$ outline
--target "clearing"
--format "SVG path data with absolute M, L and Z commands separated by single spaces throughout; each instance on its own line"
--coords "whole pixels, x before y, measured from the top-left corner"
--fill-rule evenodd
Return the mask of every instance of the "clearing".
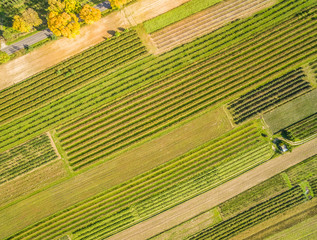
M 147 239 L 185 221 L 192 218 L 200 213 L 208 210 L 258 184 L 269 178 L 302 161 L 316 154 L 317 154 L 317 139 L 316 139 L 294 149 L 292 153 L 285 154 L 279 157 L 273 159 L 241 175 L 230 181 L 223 184 L 218 187 L 196 197 L 182 204 L 168 210 L 158 215 L 108 238 L 112 240 L 118 240 L 125 239 L 136 240 Z

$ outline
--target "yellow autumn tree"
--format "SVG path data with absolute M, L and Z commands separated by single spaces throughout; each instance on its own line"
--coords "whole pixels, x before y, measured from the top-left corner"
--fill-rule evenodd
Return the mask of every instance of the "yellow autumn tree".
M 109 0 L 112 7 L 113 8 L 120 8 L 124 5 L 128 3 L 128 2 L 132 0 Z
M 80 26 L 77 16 L 73 13 L 65 13 L 67 12 L 60 13 L 54 12 L 50 12 L 48 19 L 48 26 L 51 31 L 57 36 L 64 36 L 70 38 L 74 38 L 75 36 L 79 34 Z
M 13 17 L 14 21 L 13 22 L 13 29 L 14 29 L 21 32 L 28 32 L 32 29 L 32 25 L 27 23 L 21 16 L 17 15 Z
M 76 13 L 78 13 L 80 6 L 77 0 L 63 0 L 65 1 L 57 0 L 48 0 L 49 6 L 48 10 L 50 11 L 48 18 L 48 26 L 51 31 L 57 36 L 64 36 L 69 38 L 73 38 L 79 34 L 80 26 Z
M 84 20 L 86 22 L 84 23 L 90 24 L 97 21 L 101 18 L 101 11 L 98 9 L 94 8 L 87 4 L 81 9 L 80 14 L 80 18 Z

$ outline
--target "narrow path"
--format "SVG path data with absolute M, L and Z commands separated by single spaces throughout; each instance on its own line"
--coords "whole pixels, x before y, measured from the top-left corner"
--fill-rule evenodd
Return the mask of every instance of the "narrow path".
M 94 24 L 85 26 L 81 29 L 81 33 L 74 39 L 63 38 L 49 43 L 43 47 L 36 49 L 30 53 L 4 64 L 0 65 L 0 90 L 8 87 L 25 79 L 58 63 L 86 49 L 99 43 L 112 34 L 108 31 L 116 31 L 120 28 L 128 28 L 132 25 L 140 23 L 155 17 L 180 5 L 190 0 L 140 0 L 126 7 L 124 11 L 115 11 Z
M 268 179 L 294 165 L 316 154 L 317 154 L 317 138 L 311 141 L 294 149 L 292 153 L 287 153 L 281 156 L 271 160 L 265 163 L 218 187 L 196 197 L 186 202 L 134 226 L 119 233 L 109 238 L 112 240 L 140 240 L 147 239 L 168 229 L 192 218 L 201 213 L 210 209 L 235 196 Z

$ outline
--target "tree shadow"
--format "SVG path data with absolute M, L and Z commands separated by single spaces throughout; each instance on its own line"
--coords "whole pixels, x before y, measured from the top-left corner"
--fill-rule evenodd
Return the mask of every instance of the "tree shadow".
M 113 30 L 109 30 L 106 32 L 113 36 L 115 36 L 116 32 Z

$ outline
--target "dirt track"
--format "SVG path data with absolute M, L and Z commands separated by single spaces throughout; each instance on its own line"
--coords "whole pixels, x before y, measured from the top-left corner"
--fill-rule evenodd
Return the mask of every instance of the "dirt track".
M 293 153 L 287 153 L 277 158 L 271 160 L 224 184 L 171 209 L 119 233 L 109 238 L 112 240 L 138 240 L 147 239 L 157 234 L 194 217 L 200 213 L 210 209 L 240 193 L 252 187 L 298 163 L 317 153 L 317 139 L 315 139 L 293 150 Z
M 190 0 L 175 0 L 171 1 L 167 0 L 139 0 L 139 1 L 126 7 L 123 11 L 117 11 L 110 14 L 94 24 L 83 27 L 79 36 L 74 39 L 63 38 L 57 41 L 51 42 L 43 47 L 39 48 L 28 54 L 18 58 L 0 66 L 0 90 L 6 88 L 54 65 L 104 40 L 104 37 L 112 36 L 107 32 L 113 30 L 117 31 L 119 27 L 126 28 L 157 16 L 186 2 Z

